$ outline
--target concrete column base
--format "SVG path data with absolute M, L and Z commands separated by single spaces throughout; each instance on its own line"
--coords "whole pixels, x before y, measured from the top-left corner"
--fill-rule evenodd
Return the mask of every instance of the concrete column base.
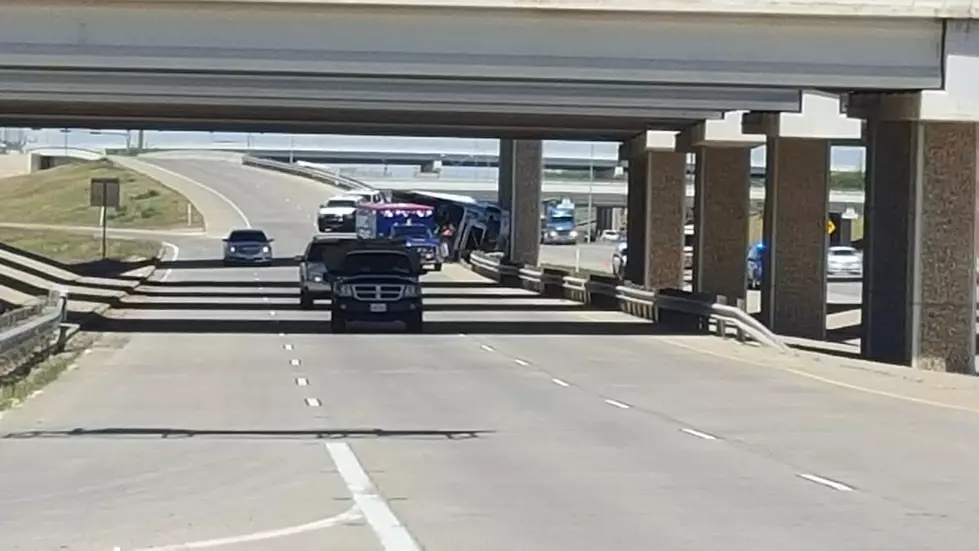
M 973 123 L 900 121 L 872 121 L 868 121 L 868 185 L 866 214 L 863 320 L 864 328 L 862 354 L 869 359 L 902 364 L 929 370 L 974 373 L 976 348 L 975 321 L 976 254 L 975 249 L 977 173 L 977 124 Z
M 750 147 L 696 147 L 697 159 L 695 177 L 695 205 L 696 243 L 694 247 L 694 291 L 725 296 L 731 303 L 746 296 L 746 259 L 748 235 L 750 156 Z
M 767 167 L 764 236 L 765 251 L 761 301 L 763 322 L 775 333 L 820 340 L 825 338 L 826 310 L 827 217 L 829 184 L 830 145 L 829 140 L 790 138 L 769 138 L 767 148 Z

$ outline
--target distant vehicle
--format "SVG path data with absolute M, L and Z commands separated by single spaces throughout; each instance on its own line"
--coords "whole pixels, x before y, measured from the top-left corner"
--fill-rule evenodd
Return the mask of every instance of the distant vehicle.
M 863 272 L 863 258 L 861 253 L 853 247 L 847 246 L 833 246 L 828 248 L 827 257 L 827 272 L 829 276 L 851 276 L 855 277 L 862 276 Z
M 320 205 L 317 220 L 317 227 L 319 232 L 355 232 L 355 214 L 357 205 L 365 201 L 361 195 L 339 195 L 329 199 L 324 203 Z
M 392 228 L 388 236 L 394 239 L 403 240 L 407 247 L 417 250 L 424 269 L 430 269 L 437 272 L 442 270 L 446 249 L 430 227 L 418 224 L 407 224 L 405 225 L 397 225 Z
M 570 199 L 564 198 L 560 202 L 552 201 L 545 203 L 542 215 L 541 234 L 541 244 L 572 244 L 577 243 L 579 237 L 575 221 L 575 205 Z
M 748 289 L 760 289 L 763 281 L 763 259 L 765 248 L 764 243 L 758 242 L 751 246 L 747 252 L 746 265 L 746 284 Z
M 617 277 L 624 277 L 625 269 L 628 260 L 626 236 L 623 235 L 612 256 L 612 262 L 613 274 Z M 693 224 L 687 224 L 684 229 L 683 252 L 684 256 L 683 261 L 684 270 L 692 269 L 693 265 L 693 254 L 695 235 Z
M 315 236 L 307 246 L 303 255 L 298 257 L 299 263 L 300 307 L 304 310 L 312 309 L 318 299 L 329 298 L 332 290 L 332 280 L 352 242 L 356 241 L 357 237 L 354 233 L 334 233 Z
M 358 238 L 355 246 L 346 253 L 333 284 L 331 311 L 331 328 L 334 333 L 346 332 L 349 321 L 399 321 L 404 323 L 408 332 L 423 332 L 423 311 L 422 292 L 419 280 L 421 268 L 417 253 L 407 248 L 403 242 L 386 239 L 371 240 Z
M 441 271 L 444 259 L 443 249 L 440 241 L 436 236 L 435 208 L 427 205 L 407 203 L 362 203 L 356 209 L 356 231 L 359 238 L 366 239 L 389 238 L 402 240 L 408 248 L 417 251 L 424 267 L 430 267 L 436 271 Z
M 371 203 L 384 203 L 388 201 L 384 194 L 377 190 L 352 190 L 346 192 L 345 195 L 350 196 L 360 196 L 364 202 Z
M 252 229 L 240 229 L 231 231 L 223 241 L 224 249 L 223 260 L 225 265 L 240 264 L 262 264 L 271 265 L 273 258 L 272 246 L 273 240 L 267 236 L 262 230 Z
M 621 241 L 616 247 L 612 256 L 612 265 L 613 275 L 618 278 L 624 277 L 627 260 L 627 241 Z
M 599 237 L 601 241 L 613 242 L 617 242 L 622 240 L 623 236 L 622 232 L 616 230 L 608 229 L 602 231 Z

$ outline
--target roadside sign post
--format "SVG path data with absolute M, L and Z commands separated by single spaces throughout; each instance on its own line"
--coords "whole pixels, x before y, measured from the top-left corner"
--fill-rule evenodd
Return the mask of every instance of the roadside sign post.
M 118 208 L 120 204 L 120 182 L 118 178 L 92 178 L 90 181 L 90 206 L 100 208 L 100 222 L 102 242 L 101 251 L 102 260 L 105 260 L 107 256 L 107 208 Z

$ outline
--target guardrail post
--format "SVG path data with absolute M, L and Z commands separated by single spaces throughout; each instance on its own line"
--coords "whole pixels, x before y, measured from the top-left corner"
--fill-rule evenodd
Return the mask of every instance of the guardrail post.
M 520 279 L 519 272 L 521 265 L 507 263 L 504 259 L 500 259 L 500 267 L 511 266 L 513 270 L 505 270 L 501 269 L 499 276 L 499 280 L 500 284 L 510 287 L 522 287 L 522 280 Z
M 716 321 L 716 327 L 717 335 L 723 339 L 727 339 L 727 320 L 723 318 L 718 318 Z M 714 303 L 727 305 L 727 297 L 718 295 Z
M 539 291 L 543 296 L 550 298 L 564 298 L 563 278 L 569 275 L 567 271 L 546 267 L 542 269 L 541 287 Z
M 736 336 L 737 340 L 741 343 L 745 343 L 747 341 L 747 337 L 743 327 L 739 323 L 736 328 Z M 746 301 L 742 298 L 738 298 L 736 301 L 736 307 L 741 310 L 746 312 Z
M 616 277 L 592 274 L 588 276 L 586 284 L 586 298 L 587 304 L 604 309 L 620 310 L 619 302 L 614 293 L 611 294 L 596 292 L 593 285 L 588 285 L 595 282 L 601 286 L 614 288 L 619 285 L 619 281 Z
M 692 333 L 705 333 L 710 331 L 710 315 L 706 314 L 681 311 L 662 308 L 657 308 L 656 318 L 660 322 L 674 330 Z M 705 310 L 711 305 L 717 303 L 720 297 L 706 293 L 692 292 L 674 288 L 665 288 L 658 291 L 659 295 L 666 297 L 674 297 L 703 304 Z

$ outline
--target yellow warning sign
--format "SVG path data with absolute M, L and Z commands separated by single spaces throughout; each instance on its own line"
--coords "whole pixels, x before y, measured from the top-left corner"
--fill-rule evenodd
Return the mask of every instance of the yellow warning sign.
M 832 220 L 828 220 L 827 226 L 827 230 L 828 234 L 831 234 L 835 232 L 836 228 L 835 224 Z

